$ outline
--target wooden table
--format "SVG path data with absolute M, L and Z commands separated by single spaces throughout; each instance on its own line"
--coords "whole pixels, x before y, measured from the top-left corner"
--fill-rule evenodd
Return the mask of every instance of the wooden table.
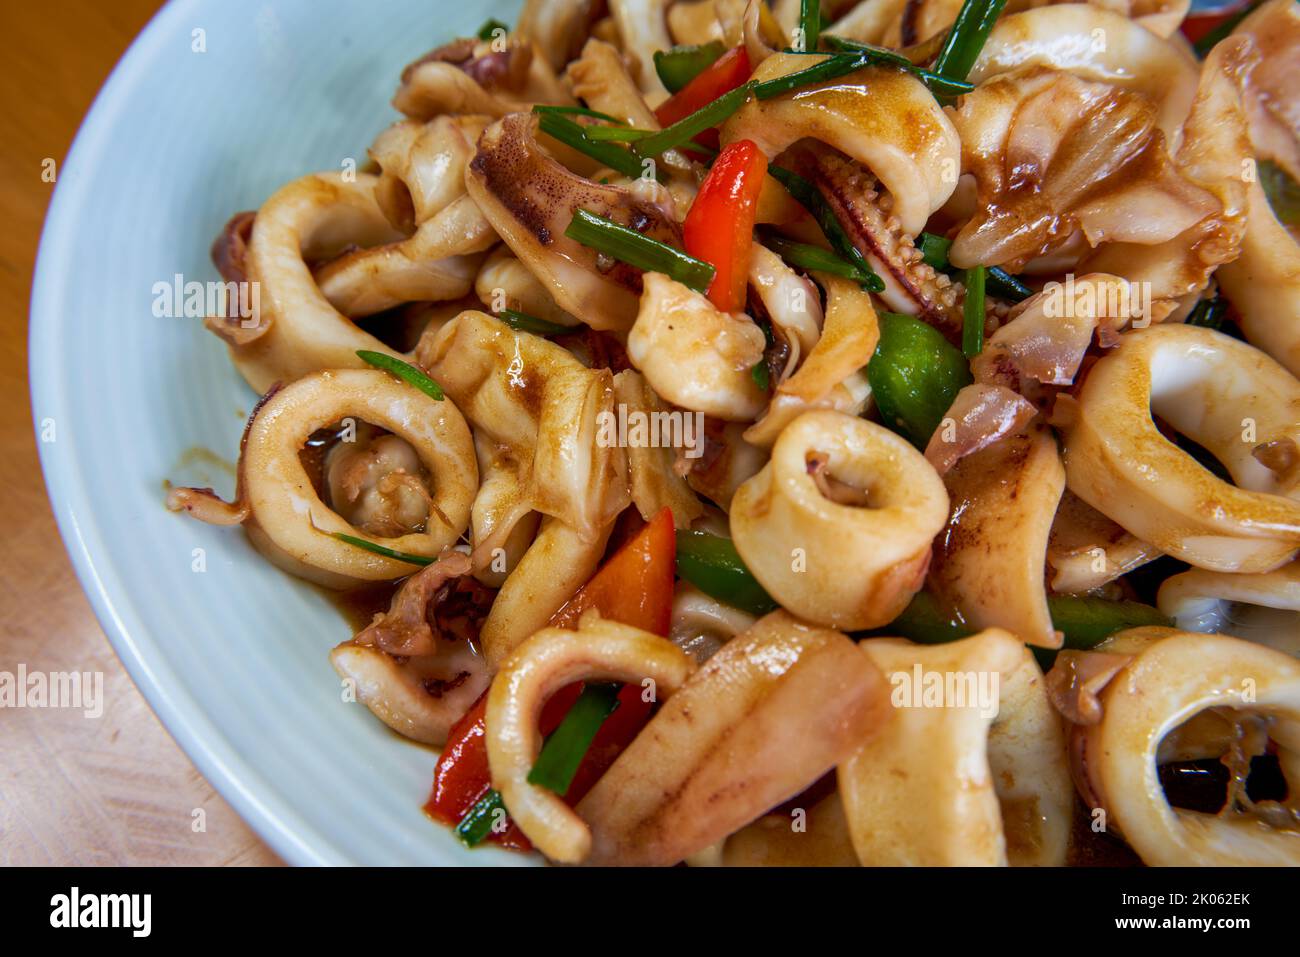
M 0 708 L 0 865 L 265 865 L 279 862 L 199 774 L 156 719 L 115 656 L 76 581 L 53 520 L 38 465 L 27 386 L 28 299 L 38 237 L 53 185 L 42 181 L 42 163 L 48 156 L 61 165 L 75 132 L 104 78 L 159 4 L 157 0 L 48 0 L 35 3 L 5 1 L 0 10 L 0 41 L 7 77 L 0 93 L 0 195 L 5 215 L 0 235 L 0 397 L 0 529 L 0 671 L 15 674 L 22 663 L 31 671 L 103 671 L 105 714 L 96 720 L 71 710 Z M 191 826 L 202 816 L 206 830 Z

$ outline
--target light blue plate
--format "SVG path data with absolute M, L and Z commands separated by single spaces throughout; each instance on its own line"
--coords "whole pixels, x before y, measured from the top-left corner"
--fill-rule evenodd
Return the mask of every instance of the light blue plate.
M 295 864 L 510 864 L 529 859 L 497 850 L 470 852 L 423 815 L 435 754 L 400 740 L 358 704 L 345 704 L 326 652 L 350 633 L 345 621 L 320 594 L 266 564 L 237 530 L 208 527 L 163 509 L 163 481 L 214 486 L 225 496 L 233 492 L 233 476 L 185 452 L 197 446 L 234 460 L 244 419 L 256 398 L 236 374 L 221 343 L 196 320 L 153 317 L 154 284 L 180 275 L 202 281 L 217 279 L 207 248 L 231 213 L 256 207 L 281 184 L 310 171 L 340 169 L 348 158 L 362 163 L 373 136 L 397 117 L 389 103 L 403 65 L 453 36 L 470 34 L 490 15 L 512 23 L 519 0 L 386 0 L 382 3 L 311 0 L 175 0 L 157 15 L 119 63 L 84 123 L 60 174 L 40 246 L 31 311 L 30 378 L 42 463 L 58 523 L 84 588 L 120 658 L 158 715 L 204 775 L 278 853 Z M 207 571 L 194 572 L 196 548 L 204 550 Z

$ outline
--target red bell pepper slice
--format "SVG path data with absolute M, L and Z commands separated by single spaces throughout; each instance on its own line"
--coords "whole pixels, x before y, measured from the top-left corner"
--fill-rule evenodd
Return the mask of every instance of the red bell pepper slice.
M 675 532 L 671 511 L 665 508 L 614 554 L 550 620 L 552 627 L 575 628 L 582 613 L 593 607 L 604 617 L 666 636 L 669 629 L 675 577 Z M 454 726 L 435 769 L 433 789 L 424 811 L 437 820 L 454 826 L 491 788 L 485 738 L 486 691 Z M 640 685 L 626 685 L 619 694 L 619 707 L 605 720 L 575 776 L 566 797 L 572 804 L 584 795 L 646 723 L 653 703 L 642 702 Z M 559 690 L 547 703 L 538 722 L 544 736 L 557 727 L 582 690 L 580 681 Z M 504 832 L 491 834 L 489 840 L 512 847 L 529 848 L 527 840 L 512 821 Z
M 695 77 L 684 87 L 661 104 L 655 111 L 656 118 L 661 127 L 667 127 L 704 107 L 726 93 L 740 86 L 749 79 L 752 69 L 745 47 L 741 45 L 729 51 Z M 710 129 L 696 136 L 695 141 L 712 149 L 717 149 L 719 144 L 717 129 Z
M 595 608 L 601 616 L 666 637 L 670 628 L 675 571 L 675 532 L 671 511 L 665 507 L 619 549 L 573 597 L 552 616 L 550 625 L 563 628 L 576 628 L 580 617 L 587 609 Z
M 684 245 L 687 254 L 712 264 L 717 270 L 706 294 L 721 311 L 738 312 L 745 306 L 747 279 L 759 198 L 768 167 L 767 158 L 752 140 L 740 140 L 727 146 L 718 157 L 702 184 L 683 224 Z
M 1237 16 L 1242 9 L 1249 5 L 1249 0 L 1244 0 L 1244 2 L 1222 7 L 1216 10 L 1205 12 L 1190 12 L 1180 26 L 1180 30 L 1190 43 L 1196 43 L 1209 33 L 1231 18 Z

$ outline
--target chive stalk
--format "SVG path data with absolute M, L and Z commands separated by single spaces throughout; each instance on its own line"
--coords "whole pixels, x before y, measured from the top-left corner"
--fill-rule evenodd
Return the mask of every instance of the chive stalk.
M 500 30 L 506 33 L 509 33 L 509 26 L 503 22 L 495 18 L 490 18 L 479 28 L 476 34 L 479 40 L 484 41 L 492 40 L 496 31 Z
M 538 112 L 540 131 L 604 165 L 634 180 L 643 174 L 642 159 L 625 149 L 614 144 L 594 141 L 587 136 L 585 128 L 562 114 L 549 111 Z
M 1227 302 L 1220 295 L 1200 300 L 1186 319 L 1186 325 L 1206 327 L 1216 330 L 1221 329 L 1227 310 Z
M 455 829 L 455 833 L 466 846 L 473 847 L 485 840 L 491 832 L 496 821 L 501 818 L 497 812 L 505 813 L 505 807 L 499 792 L 492 788 L 468 810 Z
M 1007 0 L 965 0 L 936 60 L 934 72 L 946 78 L 962 81 L 966 80 L 1005 5 Z
M 827 35 L 825 39 L 827 44 L 837 51 L 843 53 L 861 54 L 865 57 L 870 57 L 873 62 L 880 65 L 891 65 L 906 69 L 914 69 L 914 64 L 905 56 L 897 51 L 858 41 L 831 35 Z
M 953 241 L 925 231 L 917 238 L 917 246 L 922 253 L 923 261 L 936 270 L 945 271 L 950 268 L 948 253 Z
M 618 696 L 621 686 L 615 683 L 586 683 L 581 693 L 560 724 L 546 740 L 527 778 L 529 783 L 546 788 L 561 796 L 567 793 L 577 771 L 604 721 L 618 706 Z
M 892 50 L 839 37 L 829 35 L 824 38 L 828 45 L 841 52 L 856 53 L 861 56 L 865 64 L 891 66 L 906 70 L 922 80 L 931 91 L 938 96 L 955 97 L 974 90 L 974 84 L 942 75 L 918 66 L 902 54 Z
M 416 565 L 425 566 L 435 563 L 436 559 L 404 552 L 389 548 L 359 537 L 340 532 L 332 532 L 332 537 L 359 548 L 393 559 Z
M 1260 185 L 1268 200 L 1270 208 L 1279 222 L 1288 227 L 1300 226 L 1300 185 L 1278 164 L 1269 160 L 1260 160 L 1257 165 L 1257 172 Z
M 791 265 L 809 271 L 818 271 L 853 280 L 862 283 L 870 281 L 870 276 L 863 273 L 857 265 L 829 250 L 816 246 L 797 242 L 774 235 L 764 237 L 764 244 Z
M 623 123 L 614 116 L 585 107 L 572 105 L 539 105 L 533 107 L 532 112 L 539 115 L 550 113 L 562 115 L 578 115 L 598 119 L 617 124 Z
M 567 237 L 618 260 L 648 272 L 659 272 L 701 293 L 707 290 L 715 274 L 715 267 L 670 246 L 583 209 L 578 209 L 564 233 Z
M 635 146 L 636 153 L 643 157 L 657 156 L 668 150 L 686 145 L 697 135 L 720 124 L 740 109 L 748 97 L 752 86 L 746 83 L 724 94 L 707 105 L 665 128 L 639 139 Z
M 1016 278 L 998 267 L 987 267 L 987 288 L 989 293 L 1007 301 L 1018 302 L 1028 298 L 1033 294 L 1033 290 Z
M 986 285 L 988 293 L 1008 301 L 1018 302 L 1032 295 L 1033 291 L 1018 279 L 999 267 L 987 267 Z M 922 253 L 924 261 L 937 270 L 948 272 L 954 271 L 947 256 L 953 241 L 924 231 L 917 239 L 917 247 Z
M 921 79 L 936 96 L 957 96 L 971 91 L 975 87 L 965 80 L 947 76 L 917 67 L 904 57 L 892 51 L 835 37 L 827 37 L 828 43 L 840 47 L 844 52 L 830 54 L 822 61 L 802 70 L 755 84 L 754 91 L 757 98 L 764 101 L 802 87 L 837 78 L 871 65 L 891 66 L 906 70 Z
M 757 362 L 750 367 L 750 378 L 757 387 L 764 392 L 770 391 L 771 385 L 771 371 L 768 365 L 767 356 L 776 342 L 771 323 L 764 319 L 759 318 L 754 321 L 764 334 L 765 340 L 764 353 Z
M 417 367 L 389 355 L 368 350 L 357 350 L 356 355 L 369 364 L 397 376 L 439 402 L 444 399 L 444 392 L 438 384 Z
M 645 139 L 655 134 L 655 131 L 635 128 L 626 126 L 591 126 L 584 129 L 584 133 L 588 139 L 594 142 L 633 142 Z
M 883 292 L 885 283 L 875 272 L 848 235 L 816 186 L 808 180 L 793 171 L 770 164 L 768 172 L 789 191 L 794 199 L 807 209 L 817 221 L 827 239 L 838 254 L 858 269 L 865 279 L 859 280 L 864 289 L 873 292 Z
M 517 331 L 527 332 L 542 336 L 562 335 L 574 332 L 573 328 L 545 320 L 512 309 L 504 309 L 496 314 L 499 319 Z
M 608 716 L 617 708 L 620 685 L 611 683 L 588 683 L 561 723 L 547 738 L 528 776 L 528 782 L 546 788 L 562 796 L 566 794 L 599 729 Z M 474 847 L 488 837 L 497 821 L 505 819 L 497 812 L 508 812 L 499 792 L 492 788 L 467 811 L 455 828 L 455 833 L 465 845 Z
M 824 60 L 805 69 L 754 84 L 752 88 L 757 99 L 766 100 L 782 95 L 796 89 L 843 76 L 853 72 L 867 65 L 869 61 L 861 54 L 831 54 Z
M 803 36 L 803 49 L 808 52 L 817 50 L 819 43 L 821 24 L 821 0 L 801 0 L 799 25 Z

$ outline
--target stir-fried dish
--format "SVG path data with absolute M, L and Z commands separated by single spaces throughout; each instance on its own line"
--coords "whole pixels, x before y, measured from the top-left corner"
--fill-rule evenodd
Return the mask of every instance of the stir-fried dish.
M 167 505 L 213 525 L 240 526 L 260 554 L 287 573 L 375 606 L 354 636 L 328 652 L 350 708 L 438 749 L 426 811 L 468 844 L 534 849 L 556 864 L 1300 864 L 1300 47 L 1300 4 L 1271 0 L 1216 24 L 1187 20 L 1188 0 L 771 0 L 527 0 L 518 18 L 445 43 L 403 69 L 393 104 L 403 116 L 377 136 L 365 161 L 297 178 L 225 226 L 212 250 L 230 297 L 206 323 L 260 399 L 243 433 L 234 501 L 199 488 L 172 488 Z

